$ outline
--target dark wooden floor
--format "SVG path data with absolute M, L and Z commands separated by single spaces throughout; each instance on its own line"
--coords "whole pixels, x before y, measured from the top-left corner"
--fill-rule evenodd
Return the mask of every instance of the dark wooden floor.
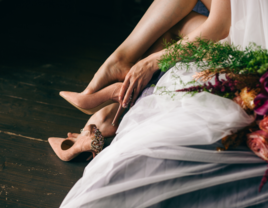
M 133 29 L 133 22 L 139 20 L 128 19 L 115 24 L 114 19 L 103 16 L 85 16 L 67 21 L 63 18 L 57 20 L 43 21 L 41 25 L 39 21 L 23 19 L 18 15 L 11 20 L 0 22 L 2 27 L 0 42 L 1 49 L 0 76 L 0 207 L 58 207 L 70 189 L 82 175 L 85 167 L 88 163 L 84 160 L 88 155 L 82 155 L 70 162 L 63 162 L 57 158 L 47 142 L 48 136 L 65 137 L 68 131 L 79 132 L 80 128 L 85 124 L 89 117 L 74 108 L 61 98 L 58 94 L 60 90 L 82 91 L 102 63 L 117 46 L 126 38 L 128 33 Z M 11 17 L 8 12 L 3 17 L 7 19 Z
M 61 201 L 72 186 L 81 176 L 84 168 L 87 163 L 82 159 L 67 163 L 59 160 L 52 151 L 47 141 L 48 136 L 55 136 L 64 137 L 68 131 L 78 132 L 79 128 L 85 123 L 89 117 L 74 109 L 58 97 L 59 90 L 65 89 L 80 91 L 86 86 L 86 82 L 81 82 L 48 72 L 32 71 L 18 67 L 15 68 L 1 67 L 0 88 L 1 92 L 0 97 L 0 199 L 0 207 L 58 207 Z

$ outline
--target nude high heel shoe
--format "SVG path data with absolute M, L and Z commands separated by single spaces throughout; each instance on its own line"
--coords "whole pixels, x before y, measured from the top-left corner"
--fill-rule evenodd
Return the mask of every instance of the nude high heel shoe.
M 115 83 L 99 91 L 92 94 L 87 94 L 72 92 L 66 91 L 62 91 L 60 92 L 60 96 L 62 97 L 71 104 L 78 109 L 86 114 L 91 115 L 95 113 L 95 112 L 108 105 L 115 102 L 119 102 L 119 98 L 118 97 L 120 89 L 121 89 L 122 83 Z
M 91 115 L 95 113 L 95 112 L 108 105 L 115 102 L 119 102 L 119 94 L 122 84 L 123 83 L 115 83 L 95 93 L 87 95 L 87 94 L 72 92 L 66 91 L 62 91 L 60 92 L 60 96 L 62 97 L 71 104 L 78 109 L 83 112 L 89 115 Z M 122 106 L 120 103 L 118 110 L 112 123 L 113 127 L 114 126 L 122 110 Z
M 79 136 L 76 141 L 67 138 L 67 139 L 52 137 L 48 139 L 49 143 L 56 154 L 61 160 L 66 161 L 70 161 L 81 153 L 84 152 L 92 152 L 93 158 L 103 149 L 104 142 L 104 138 L 101 134 L 101 132 L 97 129 L 95 125 L 89 125 L 88 128 L 83 130 Z M 91 158 L 89 156 L 88 160 Z

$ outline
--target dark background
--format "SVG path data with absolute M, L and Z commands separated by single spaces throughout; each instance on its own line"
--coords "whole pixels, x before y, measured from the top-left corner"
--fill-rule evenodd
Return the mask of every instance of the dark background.
M 70 189 L 82 175 L 85 167 L 91 161 L 86 161 L 90 153 L 83 153 L 70 162 L 63 162 L 55 154 L 46 140 L 50 137 L 59 137 L 66 138 L 66 132 L 79 132 L 90 117 L 75 108 L 59 96 L 60 91 L 68 91 L 81 92 L 92 78 L 94 74 L 106 59 L 130 33 L 152 1 L 113 0 L 0 0 L 0 6 L 0 207 L 15 208 L 31 208 L 35 207 L 42 208 L 58 207 Z M 105 146 L 109 145 L 112 138 L 107 138 Z
M 59 96 L 59 91 L 69 91 L 80 92 L 84 90 L 96 71 L 107 58 L 123 41 L 129 34 L 150 5 L 153 0 L 4 0 L 0 0 L 0 207 L 17 208 L 37 208 L 58 207 L 70 189 L 82 175 L 85 167 L 91 161 L 86 161 L 90 153 L 83 153 L 70 162 L 63 162 L 55 154 L 46 140 L 50 137 L 59 137 L 66 138 L 66 132 L 73 132 L 78 133 L 90 117 L 75 108 Z M 113 138 L 107 138 L 105 146 L 109 145 Z
M 113 51 L 129 34 L 152 2 L 152 0 L 68 0 L 0 0 L 0 41 L 1 63 L 0 67 L 10 66 L 23 67 L 30 69 L 39 67 L 40 72 L 45 65 L 48 68 L 53 65 L 56 74 L 58 64 L 64 65 L 71 70 L 81 70 L 81 63 L 77 65 L 69 60 L 80 56 L 89 59 L 93 57 L 87 53 L 97 53 L 101 53 L 98 58 L 102 63 Z M 97 70 L 100 64 L 89 68 L 92 72 Z

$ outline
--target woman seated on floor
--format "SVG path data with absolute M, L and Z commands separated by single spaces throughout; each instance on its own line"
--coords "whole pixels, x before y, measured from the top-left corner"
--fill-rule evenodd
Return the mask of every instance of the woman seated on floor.
M 163 40 L 169 42 L 179 37 L 177 36 L 187 37 L 187 41 L 193 41 L 197 37 L 201 37 L 215 41 L 217 41 L 227 37 L 230 26 L 230 8 L 224 3 L 216 1 L 214 3 L 215 12 L 211 13 L 209 18 L 192 10 L 197 2 L 197 0 L 185 1 L 187 0 L 175 0 L 169 1 L 155 0 L 130 35 L 112 54 L 99 69 L 85 90 L 81 93 L 69 92 L 60 92 L 60 95 L 80 110 L 90 115 L 97 112 L 97 115 L 93 115 L 90 123 L 96 124 L 105 137 L 114 135 L 118 125 L 117 118 L 123 113 L 115 102 L 121 103 L 123 108 L 126 108 L 130 101 L 130 106 L 132 106 L 140 93 L 146 86 L 151 79 L 154 73 L 159 70 L 158 61 L 165 52 L 164 47 Z M 211 0 L 203 0 L 204 5 L 210 10 L 211 6 Z M 117 111 L 119 112 L 114 119 Z M 113 122 L 114 126 L 109 125 Z M 222 11 L 219 14 L 218 10 Z
M 155 0 L 131 34 L 102 65 L 88 86 L 82 93 L 66 92 L 61 92 L 61 96 L 83 112 L 91 114 L 97 111 L 90 119 L 84 128 L 81 134 L 69 134 L 67 140 L 73 142 L 73 146 L 68 149 L 62 149 L 65 139 L 59 138 L 50 138 L 49 142 L 56 153 L 62 160 L 69 161 L 83 151 L 90 151 L 98 155 L 86 168 L 83 176 L 72 189 L 63 202 L 61 207 L 201 207 L 244 207 L 266 203 L 268 191 L 266 186 L 261 193 L 256 192 L 260 177 L 266 168 L 265 163 L 249 151 L 235 151 L 217 152 L 213 150 L 221 138 L 249 125 L 253 120 L 241 107 L 232 101 L 206 92 L 200 93 L 192 97 L 182 97 L 180 92 L 174 91 L 183 87 L 180 81 L 188 82 L 199 68 L 192 66 L 188 69 L 178 70 L 173 67 L 159 80 L 155 89 L 164 89 L 173 93 L 172 100 L 169 94 L 161 97 L 156 93 L 142 99 L 134 105 L 124 117 L 118 128 L 117 118 L 122 113 L 118 103 L 109 103 L 117 101 L 124 109 L 129 103 L 131 107 L 140 93 L 149 82 L 153 75 L 158 69 L 158 61 L 165 53 L 162 43 L 163 39 L 170 41 L 180 34 L 184 37 L 182 44 L 194 41 L 199 37 L 217 42 L 227 37 L 235 44 L 244 47 L 251 41 L 267 48 L 267 29 L 260 23 L 267 21 L 268 2 L 264 0 L 225 0 L 202 0 L 210 12 L 209 18 L 191 11 L 198 1 L 194 0 L 171 0 L 167 1 Z M 104 138 L 115 134 L 117 130 L 117 134 L 111 145 L 101 152 Z M 180 80 L 173 79 L 180 76 Z M 232 19 L 232 27 L 229 34 Z

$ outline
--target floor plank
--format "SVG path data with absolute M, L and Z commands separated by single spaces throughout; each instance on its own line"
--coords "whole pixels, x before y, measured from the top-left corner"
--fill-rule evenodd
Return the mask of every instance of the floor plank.
M 65 137 L 67 132 L 79 132 L 90 116 L 84 114 L 72 106 L 59 96 L 59 90 L 81 91 L 86 87 L 87 82 L 71 77 L 56 74 L 52 74 L 48 71 L 29 70 L 22 68 L 10 68 L 1 71 L 0 84 L 0 180 L 0 207 L 58 207 L 70 189 L 81 176 L 85 167 L 88 163 L 86 160 L 90 153 L 84 153 L 80 155 L 71 162 L 62 162 L 55 154 L 47 142 L 47 138 L 52 136 Z
M 107 6 L 112 4 L 110 0 L 104 0 L 103 3 L 95 2 L 105 8 L 107 12 L 91 11 L 91 1 L 82 1 L 76 2 L 72 0 L 62 1 L 15 1 L 0 1 L 0 21 L 1 33 L 0 44 L 1 48 L 0 53 L 0 208 L 51 208 L 58 207 L 68 192 L 78 179 L 82 176 L 85 166 L 89 163 L 86 159 L 90 153 L 83 153 L 70 162 L 63 162 L 55 154 L 47 141 L 48 137 L 54 136 L 59 137 L 66 137 L 67 132 L 79 132 L 90 116 L 84 114 L 75 108 L 58 95 L 60 91 L 71 91 L 80 92 L 85 88 L 100 66 L 128 35 L 151 2 L 153 0 L 145 0 L 139 3 L 133 1 L 116 1 L 121 2 L 122 14 L 114 14 L 111 8 Z M 114 15 L 118 17 L 122 16 L 122 21 L 114 22 Z M 109 138 L 105 145 L 106 146 L 111 142 L 113 138 Z
M 0 133 L 0 140 L 1 144 L 0 149 L 1 158 L 0 185 L 0 206 L 3 200 L 8 204 L 10 204 L 18 202 L 23 207 L 53 207 L 58 206 L 60 202 L 68 192 L 71 186 L 81 177 L 84 167 L 87 163 L 85 160 L 85 156 L 72 162 L 63 162 L 59 160 L 51 149 L 47 142 L 43 142 L 31 140 L 17 136 L 11 136 L 4 133 Z M 31 200 L 28 199 L 32 196 Z

